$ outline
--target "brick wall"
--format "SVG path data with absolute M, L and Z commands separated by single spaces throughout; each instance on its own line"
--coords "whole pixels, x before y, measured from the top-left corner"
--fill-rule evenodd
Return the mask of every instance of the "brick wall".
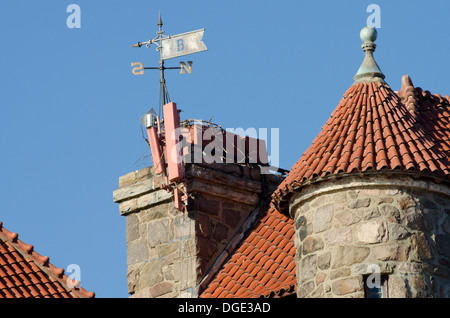
M 296 232 L 295 242 L 297 249 L 296 261 L 297 267 L 298 297 L 364 297 L 364 277 L 378 271 L 387 277 L 387 297 L 450 297 L 450 190 L 447 186 L 405 177 L 390 179 L 379 176 L 361 179 L 348 177 L 341 181 L 331 181 L 307 187 L 292 200 L 290 213 L 294 216 Z

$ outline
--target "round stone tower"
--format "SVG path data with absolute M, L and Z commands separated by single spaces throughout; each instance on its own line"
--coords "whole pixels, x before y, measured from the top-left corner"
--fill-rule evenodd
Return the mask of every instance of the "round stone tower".
M 312 144 L 306 151 L 274 194 L 274 202 L 294 219 L 296 232 L 297 296 L 305 297 L 450 297 L 450 126 L 448 120 L 450 98 L 430 94 L 414 87 L 408 76 L 404 76 L 401 90 L 394 92 L 384 80 L 384 76 L 374 59 L 376 29 L 366 27 L 361 32 L 362 47 L 365 52 L 365 58 L 350 87 Z

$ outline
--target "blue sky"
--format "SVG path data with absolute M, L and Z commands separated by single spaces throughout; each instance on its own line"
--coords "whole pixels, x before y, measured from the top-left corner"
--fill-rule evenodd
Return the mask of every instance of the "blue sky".
M 158 66 L 159 54 L 153 48 L 129 48 L 130 44 L 156 37 L 158 11 L 161 11 L 166 36 L 205 28 L 204 41 L 209 51 L 166 61 L 166 66 L 178 66 L 179 61 L 193 60 L 193 74 L 180 75 L 178 71 L 166 71 L 166 79 L 171 99 L 183 110 L 182 119 L 191 118 L 210 120 L 227 128 L 280 128 L 279 161 L 282 168 L 289 169 L 307 148 L 349 87 L 363 59 L 359 32 L 370 14 L 365 10 L 369 4 L 378 4 L 381 10 L 381 27 L 378 31 L 377 49 L 374 55 L 390 86 L 395 90 L 400 89 L 402 75 L 409 74 L 414 84 L 434 93 L 450 94 L 449 76 L 450 64 L 450 1 L 339 1 L 189 0 L 159 1 L 69 0 L 21 1 L 2 0 L 0 4 L 1 53 L 0 64 L 0 143 L 1 147 L 0 218 L 6 228 L 19 234 L 19 239 L 35 246 L 36 251 L 49 257 L 54 266 L 65 268 L 70 264 L 80 265 L 82 288 L 96 292 L 97 297 L 127 297 L 125 219 L 112 199 L 112 192 L 118 187 L 118 177 L 150 164 L 143 156 L 150 154 L 142 137 L 139 119 L 150 107 L 158 108 L 159 76 L 158 71 L 147 71 L 142 77 L 131 74 L 131 62 L 142 62 L 146 66 Z M 81 7 L 81 29 L 71 29 L 66 26 L 67 6 L 73 2 Z

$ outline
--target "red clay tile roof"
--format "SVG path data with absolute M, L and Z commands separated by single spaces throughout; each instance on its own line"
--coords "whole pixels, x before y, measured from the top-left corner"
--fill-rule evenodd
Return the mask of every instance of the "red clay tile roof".
M 442 97 L 438 94 L 431 94 L 429 91 L 423 90 L 419 87 L 415 88 L 409 76 L 405 75 L 402 79 L 402 86 L 398 93 L 399 96 L 409 112 L 413 114 L 421 125 L 425 128 L 431 139 L 446 158 L 449 159 L 450 155 L 450 96 L 446 95 Z
M 242 242 L 200 296 L 202 298 L 243 298 L 276 297 L 285 296 L 295 293 L 296 287 L 295 247 L 293 242 L 294 230 L 293 220 L 271 208 L 261 220 L 255 224 L 250 233 Z
M 312 144 L 293 167 L 287 177 L 273 194 L 274 201 L 281 209 L 285 209 L 290 196 L 296 190 L 305 184 L 322 177 L 343 174 L 385 170 L 393 170 L 414 171 L 448 179 L 450 175 L 450 127 L 449 122 L 450 100 L 448 96 L 442 97 L 424 92 L 419 88 L 414 88 L 408 77 L 403 77 L 403 88 L 397 94 L 384 82 L 367 82 L 355 83 L 349 88 Z
M 2 222 L 0 222 L 0 298 L 93 298 L 95 293 L 87 291 L 80 287 L 69 288 L 67 283 L 70 278 L 64 274 L 64 269 L 56 267 L 49 262 L 49 258 L 41 255 L 34 251 L 34 247 L 25 243 L 18 239 L 18 234 L 11 232 L 4 228 Z M 77 283 L 71 281 L 75 286 Z

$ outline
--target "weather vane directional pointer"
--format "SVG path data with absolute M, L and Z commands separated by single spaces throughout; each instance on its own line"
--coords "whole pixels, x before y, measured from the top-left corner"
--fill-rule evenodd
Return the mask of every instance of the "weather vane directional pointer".
M 130 47 L 140 47 L 144 45 L 149 48 L 151 44 L 155 44 L 157 46 L 156 51 L 160 51 L 160 56 L 159 67 L 144 67 L 140 61 L 131 63 L 133 75 L 143 75 L 145 69 L 160 69 L 160 93 L 162 105 L 164 105 L 170 101 L 164 76 L 164 70 L 169 69 L 180 69 L 180 74 L 185 74 L 186 70 L 190 75 L 192 72 L 192 61 L 188 61 L 188 67 L 185 62 L 180 62 L 180 67 L 165 67 L 164 62 L 165 60 L 199 52 L 206 51 L 207 49 L 206 45 L 201 41 L 204 33 L 204 29 L 189 32 L 176 35 L 165 36 L 162 28 L 163 24 L 161 19 L 161 15 L 159 13 L 157 37 L 144 42 L 138 42 Z

